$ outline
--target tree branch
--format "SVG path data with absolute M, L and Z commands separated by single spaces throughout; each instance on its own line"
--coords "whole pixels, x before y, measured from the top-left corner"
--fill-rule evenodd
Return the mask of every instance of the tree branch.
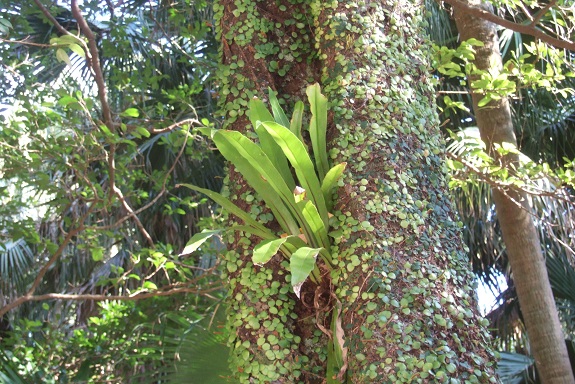
M 81 32 L 88 38 L 88 47 L 89 51 L 87 55 L 87 61 L 89 66 L 92 70 L 98 90 L 98 95 L 102 110 L 102 116 L 103 122 L 113 135 L 116 131 L 113 121 L 111 110 L 107 98 L 107 90 L 104 77 L 99 60 L 99 53 L 96 41 L 96 37 L 83 16 L 76 0 L 71 0 L 71 10 L 74 17 L 77 21 Z M 108 165 L 110 189 L 108 197 L 110 203 L 115 193 L 115 160 L 116 144 L 111 142 L 107 160 Z
M 95 36 L 83 16 L 76 0 L 71 0 L 71 10 L 73 15 L 77 22 L 81 32 L 87 37 L 89 50 L 88 63 L 94 74 L 94 79 L 97 85 L 99 97 L 102 109 L 102 115 L 104 124 L 113 132 L 113 123 L 111 111 L 107 99 L 107 92 L 104 78 L 99 59 L 99 54 Z
M 0 309 L 0 318 L 9 311 L 21 305 L 26 302 L 53 300 L 53 299 L 60 300 L 76 301 L 87 300 L 102 301 L 107 300 L 130 301 L 140 300 L 154 297 L 167 296 L 184 293 L 207 294 L 222 289 L 222 285 L 215 285 L 208 288 L 200 289 L 195 289 L 186 287 L 180 288 L 176 288 L 164 291 L 160 291 L 137 294 L 133 296 L 115 295 L 83 294 L 64 294 L 52 293 L 33 296 L 35 295 L 28 295 L 22 296 Z
M 162 188 L 154 198 L 146 204 L 138 209 L 119 219 L 114 223 L 109 225 L 103 226 L 96 226 L 90 227 L 90 229 L 101 230 L 115 229 L 116 228 L 131 217 L 137 215 L 146 210 L 156 203 L 166 192 L 166 184 L 168 179 L 170 175 L 174 170 L 179 160 L 183 154 L 187 144 L 188 136 L 190 135 L 186 135 L 184 142 L 177 155 L 173 163 L 170 168 L 167 172 L 162 182 Z M 164 129 L 157 131 L 164 132 L 169 131 L 180 125 L 190 122 L 194 122 L 198 123 L 196 119 L 188 119 L 183 121 L 176 123 Z
M 34 0 L 34 2 L 44 15 L 56 28 L 62 35 L 72 35 L 69 31 L 64 28 L 54 17 L 46 7 L 38 0 Z
M 87 300 L 102 301 L 107 300 L 130 301 L 142 300 L 148 298 L 166 296 L 183 293 L 190 293 L 201 294 L 213 292 L 222 289 L 222 284 L 205 289 L 183 288 L 178 288 L 165 291 L 143 293 L 132 296 L 116 295 L 110 295 L 110 296 L 94 294 L 80 294 L 76 295 L 72 294 L 61 294 L 53 293 L 34 296 L 28 301 L 43 301 L 52 299 L 76 301 Z
M 517 32 L 533 36 L 555 47 L 572 51 L 575 51 L 575 42 L 556 38 L 549 35 L 536 28 L 536 26 L 532 23 L 528 25 L 520 24 L 507 20 L 483 9 L 471 6 L 460 0 L 441 0 L 444 2 L 461 11 L 471 15 L 491 22 Z M 541 15 L 539 19 L 543 16 Z
M 29 42 L 25 40 L 12 40 L 8 39 L 0 38 L 0 41 L 5 43 L 12 44 L 17 44 L 31 46 L 46 48 L 54 48 L 59 46 L 57 45 L 47 44 L 43 44 L 39 43 Z
M 535 186 L 529 186 L 527 182 L 525 187 L 503 183 L 477 167 L 470 162 L 455 154 L 447 151 L 446 156 L 459 162 L 470 171 L 465 174 L 472 174 L 476 176 L 478 180 L 484 182 L 493 188 L 498 190 L 511 199 L 513 199 L 508 192 L 510 190 L 520 191 L 534 197 L 547 197 L 552 198 L 570 203 L 572 203 L 572 201 L 562 193 L 563 189 L 557 189 L 553 191 L 548 191 Z M 522 206 L 517 202 L 516 202 L 519 207 Z
M 181 121 L 179 121 L 165 128 L 159 129 L 150 129 L 149 132 L 153 134 L 158 134 L 167 132 L 171 131 L 180 126 L 187 124 L 198 124 L 199 126 L 199 121 L 195 118 L 188 118 L 190 119 L 185 119 Z

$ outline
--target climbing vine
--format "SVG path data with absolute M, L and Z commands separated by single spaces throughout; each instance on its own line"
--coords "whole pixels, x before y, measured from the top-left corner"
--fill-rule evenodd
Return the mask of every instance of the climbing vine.
M 488 346 L 488 336 L 474 307 L 472 280 L 460 236 L 460 229 L 446 196 L 447 184 L 441 159 L 443 145 L 436 116 L 428 53 L 431 47 L 420 37 L 423 20 L 419 2 L 309 2 L 283 1 L 240 7 L 235 2 L 223 1 L 218 9 L 221 13 L 222 59 L 227 90 L 221 105 L 226 118 L 225 128 L 244 133 L 246 137 L 257 141 L 259 134 L 251 129 L 246 111 L 252 97 L 246 93 L 232 94 L 236 82 L 249 78 L 255 87 L 250 91 L 264 101 L 267 86 L 277 90 L 280 105 L 292 106 L 309 83 L 319 82 L 330 103 L 326 131 L 327 157 L 334 164 L 347 163 L 338 184 L 329 222 L 330 262 L 318 263 L 320 279 L 303 283 L 299 298 L 285 287 L 292 279 L 287 271 L 291 263 L 284 257 L 273 257 L 263 266 L 254 265 L 253 254 L 261 240 L 245 229 L 224 236 L 232 246 L 224 258 L 230 287 L 231 363 L 240 381 L 312 382 L 325 379 L 346 382 L 370 382 L 384 378 L 390 382 L 446 381 L 452 378 L 468 382 L 492 382 L 493 353 Z M 249 179 L 232 161 L 226 195 L 239 209 L 266 221 L 266 226 L 281 234 L 283 226 L 274 213 L 260 202 L 267 199 L 254 192 Z M 331 358 L 330 341 L 343 334 L 341 359 Z M 256 30 L 247 42 L 236 37 L 247 24 Z M 291 60 L 291 44 L 302 36 L 302 46 L 293 45 L 305 60 Z M 236 60 L 243 60 L 243 67 L 230 68 Z M 311 139 L 304 133 L 302 142 L 309 145 Z M 262 31 L 262 23 L 276 27 Z M 236 225 L 244 225 L 237 217 L 231 221 Z M 325 314 L 337 312 L 336 321 Z

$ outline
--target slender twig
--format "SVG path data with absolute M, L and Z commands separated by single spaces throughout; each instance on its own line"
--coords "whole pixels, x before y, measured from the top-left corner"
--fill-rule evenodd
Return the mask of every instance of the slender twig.
M 113 135 L 116 131 L 113 121 L 111 110 L 107 98 L 107 90 L 104 77 L 100 63 L 99 57 L 99 53 L 96 41 L 96 37 L 83 16 L 78 4 L 77 0 L 71 0 L 71 6 L 72 14 L 77 21 L 81 32 L 85 35 L 88 40 L 88 44 L 89 54 L 87 60 L 88 64 L 92 71 L 98 90 L 98 95 L 102 110 L 102 115 L 103 123 Z M 115 160 L 116 144 L 111 141 L 107 158 L 110 188 L 109 190 L 108 201 L 111 202 L 115 192 Z
M 121 191 L 117 186 L 113 186 L 113 190 L 115 195 L 117 196 L 125 210 L 128 212 L 128 218 L 133 218 L 139 230 L 149 243 L 150 247 L 155 248 L 155 245 L 151 237 L 147 231 L 144 227 L 137 215 L 125 199 Z
M 572 256 L 575 256 L 575 252 L 571 246 L 563 241 L 564 240 L 559 239 L 553 230 L 548 230 L 547 232 L 550 237 L 551 235 L 551 237 L 565 248 L 565 250 L 572 254 Z M 546 225 L 549 225 L 548 221 L 547 223 L 546 221 Z
M 102 109 L 102 114 L 103 122 L 110 131 L 114 134 L 116 130 L 113 122 L 112 115 L 107 98 L 107 90 L 104 77 L 99 60 L 99 54 L 95 35 L 84 18 L 78 5 L 77 0 L 71 0 L 72 15 L 75 17 L 82 32 L 88 39 L 88 45 L 91 57 L 88 62 L 93 72 L 94 79 L 97 85 L 99 97 Z M 132 218 L 135 222 L 140 231 L 149 243 L 151 247 L 155 246 L 151 237 L 142 224 L 135 212 L 125 199 L 122 192 L 115 184 L 115 161 L 116 143 L 110 143 L 110 148 L 107 155 L 109 184 L 109 203 L 114 195 L 119 199 L 123 207 L 128 213 L 128 218 Z
M 538 24 L 541 19 L 549 10 L 552 7 L 556 4 L 556 0 L 552 0 L 547 4 L 541 10 L 537 12 L 531 21 L 530 26 L 534 27 Z
M 153 14 L 150 14 L 149 16 L 155 24 L 162 32 L 167 41 L 172 45 L 179 49 L 180 53 L 189 58 L 191 62 L 196 62 L 197 58 L 196 56 L 190 55 L 187 51 L 183 49 L 178 42 L 173 39 L 165 30 L 161 22 L 157 21 Z
M 521 8 L 525 16 L 531 21 L 533 21 L 533 18 L 531 14 L 525 5 L 526 4 L 521 3 L 517 6 L 520 8 Z M 514 18 L 515 20 L 515 17 Z
M 149 132 L 153 134 L 158 134 L 168 132 L 178 127 L 189 123 L 190 124 L 199 124 L 199 120 L 192 118 L 188 119 L 186 119 L 175 123 L 165 128 L 159 129 L 151 129 Z
M 110 0 L 106 0 L 106 5 L 107 3 L 108 9 L 109 11 L 112 16 L 113 18 L 114 16 L 114 14 L 115 8 L 111 1 Z
M 31 287 L 26 294 L 26 296 L 32 295 L 38 287 L 44 276 L 50 268 L 62 254 L 66 247 L 71 241 L 74 236 L 75 236 L 84 229 L 84 222 L 92 212 L 94 205 L 91 205 L 86 212 L 79 220 L 76 224 L 76 227 L 70 230 L 58 248 L 51 257 L 45 265 L 41 268 L 33 282 Z
M 471 93 L 467 90 L 463 91 L 453 91 L 441 90 L 436 92 L 438 94 L 469 94 Z
M 25 40 L 15 40 L 5 39 L 0 37 L 0 41 L 3 42 L 11 44 L 15 44 L 31 46 L 37 47 L 48 48 L 55 48 L 63 45 L 42 44 L 40 43 L 29 42 Z
M 568 40 L 559 39 L 549 35 L 536 28 L 536 25 L 528 25 L 520 24 L 507 20 L 488 11 L 477 7 L 471 6 L 461 0 L 441 0 L 445 3 L 449 4 L 453 7 L 474 16 L 494 23 L 514 31 L 533 36 L 558 48 L 575 51 L 575 42 Z
M 96 37 L 83 16 L 76 0 L 71 0 L 71 8 L 72 14 L 76 20 L 81 31 L 85 35 L 88 40 L 88 45 L 90 56 L 88 63 L 94 74 L 94 79 L 97 85 L 99 98 L 101 104 L 103 121 L 110 130 L 113 131 L 113 123 L 111 111 L 107 99 L 107 93 L 104 76 L 101 67 L 99 59 L 99 53 L 96 41 Z
M 220 306 L 220 303 L 218 303 L 215 307 L 209 322 L 207 328 L 208 329 L 210 329 L 213 323 L 218 310 Z
M 210 292 L 221 290 L 222 288 L 220 281 L 215 281 L 209 282 L 202 288 L 189 288 L 193 284 L 198 285 L 198 280 L 204 278 L 204 275 L 195 279 L 190 280 L 185 283 L 172 284 L 162 287 L 155 291 L 149 292 L 139 292 L 129 295 L 82 294 L 69 294 L 51 293 L 39 295 L 33 295 L 33 292 L 29 292 L 25 295 L 19 297 L 0 309 L 0 318 L 11 310 L 27 302 L 36 301 L 55 300 L 66 300 L 70 301 L 91 300 L 99 301 L 110 300 L 132 301 L 155 297 L 172 295 L 182 293 L 192 293 L 209 296 Z M 211 272 L 215 270 L 215 267 L 205 271 Z

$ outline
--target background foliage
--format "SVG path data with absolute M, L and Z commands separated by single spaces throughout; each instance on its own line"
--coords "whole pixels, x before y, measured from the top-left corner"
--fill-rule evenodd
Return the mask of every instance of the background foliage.
M 187 369 L 205 369 L 206 355 L 189 346 L 191 340 L 210 341 L 216 351 L 224 336 L 214 313 L 221 314 L 219 279 L 214 274 L 215 251 L 187 257 L 178 256 L 186 240 L 201 227 L 215 221 L 215 211 L 205 200 L 175 187 L 182 181 L 219 191 L 224 164 L 199 136 L 192 135 L 190 130 L 201 118 L 211 118 L 214 106 L 212 75 L 216 63 L 210 3 L 153 3 L 132 0 L 114 8 L 110 2 L 83 2 L 82 11 L 96 37 L 115 130 L 102 124 L 102 110 L 93 69 L 87 65 L 79 42 L 57 31 L 35 3 L 0 3 L 2 26 L 1 58 L 0 172 L 2 176 L 0 214 L 0 308 L 28 292 L 45 264 L 50 263 L 34 294 L 93 295 L 99 301 L 28 301 L 0 318 L 3 380 L 19 382 L 120 381 L 130 377 L 138 381 L 161 381 L 170 373 L 175 373 L 178 361 L 186 360 Z M 68 33 L 77 34 L 78 23 L 67 8 L 45 2 L 46 9 Z M 132 301 L 101 300 L 104 296 L 149 294 L 167 295 Z

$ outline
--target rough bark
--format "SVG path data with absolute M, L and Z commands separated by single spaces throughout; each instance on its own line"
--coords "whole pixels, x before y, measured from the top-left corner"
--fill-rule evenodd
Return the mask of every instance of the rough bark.
M 432 88 L 429 83 L 428 47 L 421 37 L 423 5 L 417 1 L 357 2 L 289 1 L 221 1 L 216 7 L 220 36 L 222 41 L 221 98 L 227 128 L 246 131 L 248 122 L 243 114 L 247 100 L 255 95 L 266 100 L 266 86 L 277 90 L 287 103 L 302 98 L 306 85 L 318 80 L 331 103 L 328 132 L 331 158 L 336 162 L 348 162 L 348 169 L 341 183 L 334 212 L 332 256 L 337 260 L 337 268 L 325 277 L 320 287 L 308 282 L 303 285 L 301 301 L 292 293 L 284 261 L 278 256 L 263 267 L 255 267 L 250 260 L 255 239 L 238 234 L 228 239 L 231 245 L 225 261 L 230 290 L 231 367 L 238 382 L 317 383 L 325 382 L 328 335 L 320 329 L 329 329 L 329 311 L 338 300 L 343 306 L 342 320 L 348 354 L 346 379 L 348 383 L 447 382 L 451 379 L 473 382 L 493 382 L 493 356 L 488 344 L 488 336 L 477 312 L 467 260 L 448 196 L 442 159 L 443 152 Z M 231 200 L 277 229 L 259 202 L 246 202 L 249 189 L 231 166 L 228 183 Z
M 540 242 L 532 217 L 531 210 L 527 202 L 525 193 L 515 190 L 502 191 L 498 189 L 492 189 L 498 219 L 500 223 L 515 286 L 530 342 L 531 350 L 543 383 L 573 383 L 574 380 L 563 335 L 550 285 Z M 455 17 L 461 40 L 476 39 L 484 43 L 484 47 L 476 47 L 475 64 L 478 69 L 494 73 L 502 68 L 502 63 L 496 25 L 463 12 L 456 12 Z M 482 139 L 493 155 L 497 157 L 497 152 L 493 150 L 494 144 L 505 142 L 517 144 L 513 127 L 509 102 L 506 98 L 498 101 L 493 101 L 483 108 L 477 106 L 483 95 L 473 92 L 473 108 Z M 518 155 L 507 155 L 502 161 L 508 164 L 518 163 Z M 490 6 L 482 4 L 481 0 L 467 0 L 470 6 L 482 6 L 491 11 Z M 469 76 L 469 82 L 475 80 L 474 76 Z

